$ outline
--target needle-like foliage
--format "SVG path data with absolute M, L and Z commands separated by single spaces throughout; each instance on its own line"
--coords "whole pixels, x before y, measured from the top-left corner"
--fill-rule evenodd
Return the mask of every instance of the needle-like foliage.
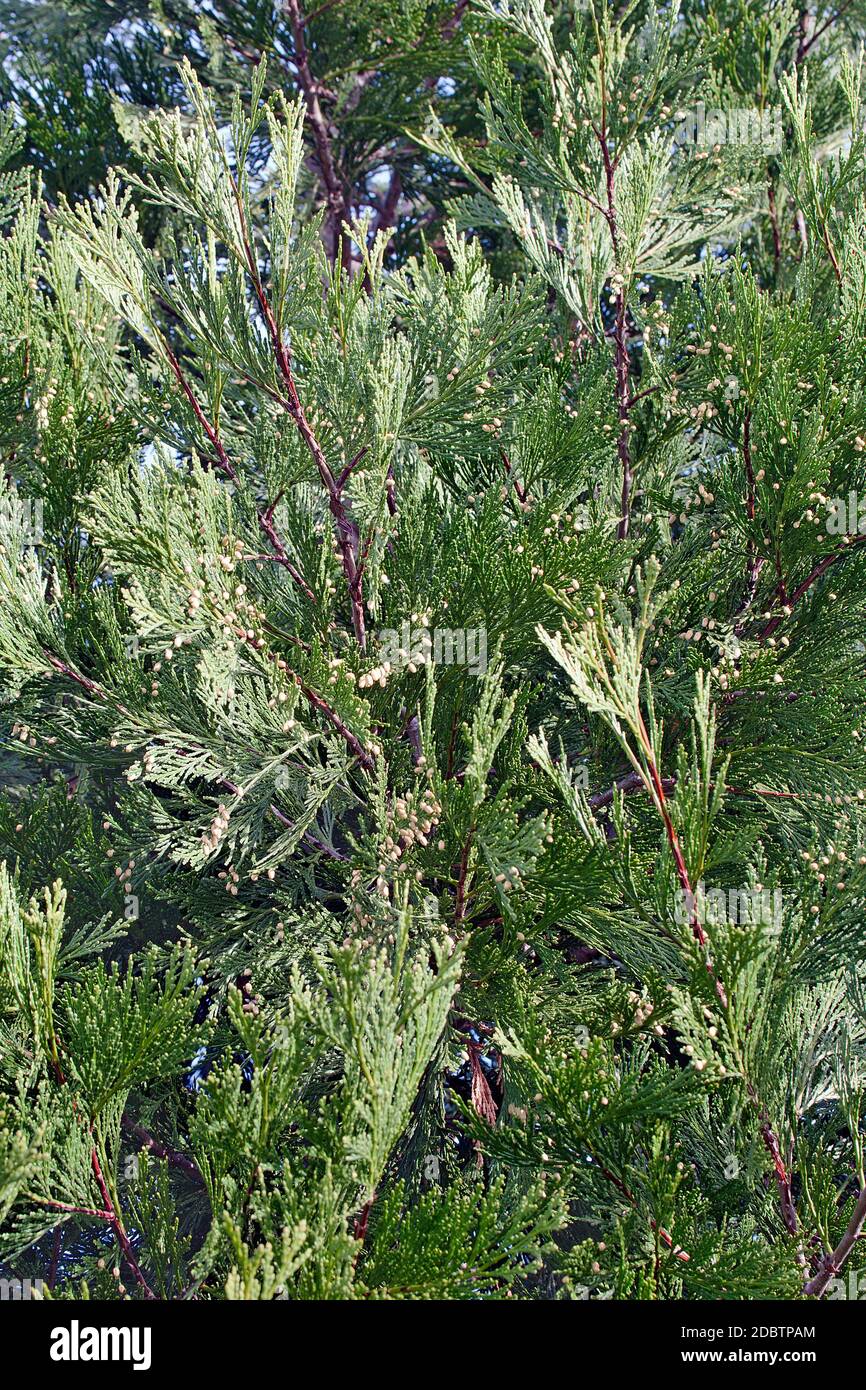
M 866 741 L 863 734 L 866 490 L 864 6 L 491 0 L 325 5 L 113 4 L 0 6 L 8 64 L 0 139 L 0 672 L 4 785 L 0 808 L 0 1261 L 58 1299 L 811 1299 L 839 1291 L 866 1221 L 863 1091 L 866 1074 Z

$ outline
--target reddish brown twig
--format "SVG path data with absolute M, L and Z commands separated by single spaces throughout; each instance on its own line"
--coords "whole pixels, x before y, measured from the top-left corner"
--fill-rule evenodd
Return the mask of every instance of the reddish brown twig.
M 811 17 L 808 8 L 801 10 L 798 23 L 799 31 L 798 45 L 795 57 L 795 64 L 799 65 L 804 59 L 817 41 L 853 4 L 853 0 L 844 0 L 840 7 L 819 26 L 816 25 L 810 36 L 808 32 L 808 25 Z
M 174 353 L 166 344 L 165 351 L 172 371 L 191 407 L 196 419 L 215 452 L 217 466 L 230 482 L 237 484 L 239 480 L 237 471 L 231 461 L 223 444 L 218 431 L 210 422 L 189 383 Z M 259 526 L 273 548 L 275 558 L 287 571 L 309 599 L 315 603 L 315 595 L 289 557 L 284 544 L 273 526 L 273 512 L 277 499 L 257 514 Z
M 751 1083 L 747 1083 L 747 1090 L 750 1100 L 757 1110 L 761 1120 L 759 1133 L 772 1161 L 778 1190 L 780 1206 L 783 1222 L 788 1232 L 793 1236 L 798 1235 L 798 1218 L 792 1192 L 791 1179 L 782 1156 L 778 1138 L 773 1128 L 767 1111 Z
M 505 450 L 500 447 L 500 454 L 506 474 L 512 483 L 517 498 L 523 510 L 526 510 L 529 504 L 526 490 L 513 470 L 511 462 Z
M 605 808 L 612 803 L 617 792 L 628 793 L 641 790 L 648 790 L 644 778 L 635 771 L 621 778 L 610 788 L 593 794 L 587 799 L 593 811 Z M 801 793 L 758 788 L 745 788 L 726 783 L 724 789 L 727 794 L 741 796 L 752 796 L 783 799 L 802 799 Z M 675 790 L 677 779 L 673 773 L 662 778 L 662 785 L 665 793 L 669 795 Z M 716 784 L 710 783 L 710 790 L 714 789 Z M 743 694 L 759 693 L 743 691 Z
M 649 781 L 646 788 L 652 793 L 662 820 L 689 916 L 689 924 L 693 935 L 701 948 L 708 949 L 709 941 L 698 914 L 696 897 L 693 891 L 681 844 L 668 807 L 664 781 L 656 765 L 651 742 L 643 720 L 640 716 L 640 737 Z M 727 1008 L 728 1002 L 724 985 L 716 975 L 711 960 L 707 958 L 705 967 L 713 980 L 716 992 L 723 1007 Z
M 806 578 L 790 595 L 786 606 L 792 608 L 830 567 L 845 557 L 855 546 L 866 542 L 866 535 L 851 537 L 849 543 L 823 557 Z M 758 635 L 758 640 L 762 641 L 773 634 L 782 622 L 784 614 L 777 614 L 767 622 Z
M 89 1125 L 89 1133 L 91 1144 L 91 1167 L 103 1204 L 102 1210 L 74 1206 L 49 1199 L 38 1199 L 42 1204 L 69 1214 L 79 1214 L 106 1221 L 111 1228 L 133 1275 L 148 1300 L 155 1300 L 156 1296 L 150 1288 L 141 1270 L 113 1199 L 110 1194 L 102 1171 L 96 1144 L 93 1140 L 93 1124 Z M 51 1069 L 59 1086 L 66 1086 L 67 1082 L 58 1054 L 57 1041 L 52 1039 Z M 74 1094 L 71 1100 L 72 1113 L 79 1123 L 85 1123 Z
M 325 716 L 328 721 L 343 738 L 365 768 L 369 770 L 375 765 L 372 756 L 324 699 L 309 688 L 296 673 L 287 671 L 310 704 Z M 92 694 L 110 703 L 122 714 L 130 713 L 124 706 L 94 682 L 43 648 L 44 654 L 54 668 Z M 289 826 L 293 824 L 278 808 L 272 805 L 269 809 L 279 821 Z M 323 849 L 331 858 L 344 857 L 319 841 L 315 841 L 316 848 Z M 222 777 L 219 784 L 237 794 L 240 789 L 227 779 Z
M 365 1202 L 355 1219 L 353 1233 L 355 1238 L 361 1247 L 366 1237 L 368 1229 L 370 1213 L 375 1200 L 375 1192 L 369 1200 Z M 357 1253 L 355 1258 L 357 1261 Z
M 626 794 L 638 790 L 647 790 L 645 780 L 642 775 L 636 772 L 632 772 L 617 780 L 613 786 L 605 790 L 593 794 L 587 799 L 592 810 L 600 810 L 613 803 L 617 791 Z M 672 792 L 676 785 L 676 778 L 672 776 L 661 779 L 663 787 L 666 792 Z
M 866 1220 L 866 1188 L 862 1188 L 849 1224 L 840 1242 L 834 1249 L 823 1256 L 813 1277 L 805 1283 L 804 1291 L 808 1296 L 821 1297 L 832 1279 L 840 1272 L 857 1242 L 861 1238 Z
M 309 688 L 295 673 L 291 673 L 299 688 L 312 707 L 317 709 L 343 739 L 365 769 L 372 771 L 375 765 L 375 758 L 363 745 L 357 737 L 348 727 L 333 708 L 320 696 Z
M 462 16 L 468 7 L 469 0 L 456 0 L 453 13 L 443 22 L 441 30 L 442 38 L 446 40 L 454 36 L 459 26 Z
M 114 1233 L 127 1264 L 147 1300 L 156 1301 L 156 1296 L 149 1286 L 141 1270 L 122 1222 L 116 1211 L 101 1169 L 95 1144 L 91 1154 L 91 1165 L 105 1208 L 105 1215 Z
M 327 496 L 334 523 L 336 540 L 348 589 L 354 630 L 360 647 L 363 651 L 366 646 L 365 616 L 361 585 L 362 575 L 359 565 L 359 533 L 342 495 L 342 490 L 333 474 L 301 403 L 294 378 L 290 355 L 276 320 L 261 279 L 246 220 L 243 201 L 237 183 L 233 181 L 233 189 L 243 240 L 244 257 L 257 301 L 269 335 L 277 367 L 287 393 L 285 397 L 275 396 L 291 416 L 314 462 Z
M 349 206 L 344 183 L 339 174 L 334 156 L 329 126 L 321 107 L 320 98 L 321 86 L 312 74 L 304 32 L 307 21 L 302 15 L 298 0 L 286 0 L 286 9 L 290 23 L 294 48 L 294 59 L 300 85 L 304 95 L 310 127 L 313 133 L 317 161 L 325 189 L 327 209 L 325 224 L 325 244 L 328 257 L 333 265 L 339 260 L 345 269 L 349 270 L 351 251 L 350 242 L 343 232 L 343 224 L 349 221 Z
M 111 1213 L 107 1210 L 65 1203 L 54 1199 L 39 1197 L 29 1194 L 39 1205 L 70 1215 L 81 1215 L 96 1219 L 109 1220 Z
M 364 458 L 369 451 L 369 445 L 365 445 L 358 451 L 349 463 L 345 466 L 336 479 L 336 486 L 341 492 L 351 474 Z
M 625 1182 L 595 1159 L 602 1174 L 622 1195 L 625 1199 L 635 1210 L 639 1210 L 637 1199 Z M 651 1227 L 658 1232 L 660 1238 L 678 1259 L 685 1262 L 690 1260 L 689 1254 L 676 1245 L 667 1230 L 659 1225 L 651 1216 L 650 1221 Z
M 138 1140 L 142 1147 L 156 1158 L 161 1159 L 193 1179 L 200 1184 L 204 1185 L 204 1179 L 198 1166 L 193 1159 L 160 1143 L 142 1126 L 123 1115 L 122 1120 L 122 1127 Z

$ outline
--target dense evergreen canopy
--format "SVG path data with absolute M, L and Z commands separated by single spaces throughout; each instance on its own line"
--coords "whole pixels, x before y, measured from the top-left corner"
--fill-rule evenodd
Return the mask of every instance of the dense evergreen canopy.
M 74 0 L 0 4 L 4 64 L 0 191 L 0 859 L 0 1269 L 58 1299 L 812 1299 L 846 1288 L 866 1212 L 866 738 L 862 735 L 866 598 L 866 65 L 866 4 L 776 0 L 325 0 Z

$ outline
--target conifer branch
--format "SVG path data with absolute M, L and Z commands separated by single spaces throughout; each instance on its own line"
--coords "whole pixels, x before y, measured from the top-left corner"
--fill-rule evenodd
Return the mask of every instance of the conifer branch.
M 469 859 L 474 833 L 474 827 L 471 827 L 464 840 L 458 869 L 457 878 L 455 904 L 455 922 L 462 927 L 466 916 L 467 892 L 467 881 L 469 865 Z
M 768 172 L 767 183 L 767 189 L 768 209 L 771 225 L 774 260 L 777 272 L 781 261 L 782 249 L 776 194 L 775 182 L 772 173 Z
M 317 710 L 343 739 L 364 769 L 371 770 L 375 767 L 374 758 L 325 699 L 310 688 L 297 673 L 286 668 L 286 673 L 296 684 L 312 708 Z M 94 682 L 61 659 L 46 651 L 45 655 L 54 668 L 101 701 L 108 701 L 122 714 L 130 713 L 123 705 Z M 227 789 L 239 794 L 239 787 L 224 777 L 219 784 Z M 324 850 L 331 858 L 338 857 L 337 853 L 317 840 L 315 847 Z M 277 819 L 287 823 L 287 818 L 273 805 L 271 810 Z
M 328 257 L 332 264 L 340 261 L 345 271 L 350 269 L 350 244 L 343 232 L 343 226 L 350 221 L 350 212 L 343 183 L 337 170 L 329 127 L 320 104 L 320 86 L 312 74 L 304 32 L 308 20 L 303 17 L 298 0 L 285 0 L 294 42 L 294 60 L 305 99 L 308 116 L 313 133 L 318 163 L 326 191 L 327 212 L 326 225 L 326 243 Z
M 828 569 L 846 557 L 854 547 L 866 542 L 866 535 L 849 537 L 847 543 L 824 557 L 790 595 L 787 600 L 786 608 L 791 609 L 806 594 Z M 775 632 L 783 620 L 785 613 L 773 616 L 758 633 L 758 641 L 764 641 Z
M 751 406 L 746 407 L 743 424 L 742 450 L 747 482 L 747 498 L 746 509 L 749 522 L 754 522 L 756 513 L 756 484 L 751 445 L 751 423 L 752 417 Z M 740 614 L 747 611 L 753 601 L 764 562 L 764 558 L 755 554 L 754 540 L 750 537 L 747 546 L 747 569 L 745 594 L 739 609 Z
M 709 949 L 709 938 L 700 920 L 697 908 L 697 900 L 693 890 L 678 834 L 671 817 L 667 802 L 664 781 L 656 765 L 651 741 L 641 716 L 639 720 L 639 729 L 648 780 L 644 774 L 648 789 L 660 813 L 689 916 L 689 925 L 695 939 L 702 948 Z M 728 999 L 724 985 L 715 973 L 712 961 L 707 959 L 706 968 L 713 980 L 715 989 L 723 1008 L 728 1009 Z
M 505 450 L 500 447 L 500 456 L 502 460 L 506 475 L 512 483 L 515 493 L 522 509 L 527 510 L 529 504 L 526 490 L 524 486 L 513 470 L 511 462 Z
M 823 1256 L 815 1273 L 805 1284 L 804 1291 L 807 1296 L 822 1297 L 833 1278 L 840 1273 L 850 1255 L 863 1233 L 866 1222 L 866 1187 L 860 1193 L 851 1218 L 844 1234 L 835 1249 Z
M 639 790 L 643 791 L 647 790 L 646 782 L 642 774 L 634 771 L 618 779 L 613 786 L 605 790 L 594 793 L 588 798 L 591 809 L 596 810 L 603 809 L 613 803 L 617 792 L 627 794 L 633 791 Z M 667 776 L 661 779 L 663 788 L 668 794 L 675 789 L 676 779 L 672 776 Z
M 93 0 L 72 0 L 62 92 L 52 65 L 26 79 L 18 29 L 2 23 L 14 122 L 0 117 L 0 454 L 0 698 L 8 717 L 0 819 L 0 966 L 6 1079 L 0 1078 L 0 1244 L 6 1261 L 25 1249 L 63 1299 L 84 1276 L 101 1298 L 293 1301 L 575 1296 L 575 1275 L 606 1297 L 777 1299 L 826 1296 L 866 1230 L 862 1109 L 866 743 L 862 742 L 860 552 L 834 595 L 833 569 L 857 546 L 866 453 L 862 343 L 866 301 L 866 151 L 854 0 L 796 10 L 770 33 L 759 0 L 742 0 L 742 32 L 694 53 L 700 5 L 574 8 L 568 22 L 543 0 L 257 6 L 171 0 L 160 26 L 137 26 L 116 91 L 119 29 L 84 34 Z M 30 192 L 20 166 L 54 100 L 74 120 L 55 124 Z M 728 126 L 717 141 L 682 120 L 711 91 Z M 775 54 L 770 65 L 739 62 L 742 36 Z M 139 1152 L 141 1173 L 127 1188 L 119 1175 Z M 92 1240 L 116 1252 L 94 1270 Z M 130 105 L 148 72 L 148 110 Z
M 626 1183 L 602 1163 L 595 1155 L 591 1154 L 604 1178 L 615 1187 L 634 1210 L 639 1212 L 641 1208 L 637 1198 Z M 654 1217 L 650 1217 L 650 1225 L 658 1234 L 663 1243 L 672 1251 L 676 1258 L 684 1262 L 689 1262 L 691 1257 L 688 1253 L 675 1243 L 669 1232 L 663 1227 L 658 1224 Z
M 290 672 L 291 677 L 295 682 L 310 705 L 320 713 L 345 742 L 362 767 L 369 771 L 374 770 L 375 760 L 372 753 L 367 750 L 361 742 L 324 698 L 308 687 L 296 673 Z
M 626 539 L 629 533 L 631 497 L 634 479 L 630 442 L 630 410 L 631 406 L 630 373 L 627 325 L 627 305 L 624 282 L 621 278 L 617 288 L 613 337 L 617 410 L 620 429 L 617 440 L 617 450 L 621 467 L 622 480 L 619 523 L 617 533 L 618 539 Z M 615 156 L 611 154 L 607 126 L 607 97 L 604 53 L 600 48 L 601 125 L 594 128 L 601 152 L 605 176 L 606 206 L 605 217 L 612 245 L 615 275 L 622 277 L 620 238 L 617 213 L 615 177 L 619 155 Z
M 124 1115 L 121 1122 L 124 1129 L 140 1142 L 141 1147 L 156 1158 L 166 1162 L 171 1166 L 183 1172 L 203 1186 L 204 1180 L 196 1162 L 178 1151 L 169 1148 L 157 1141 L 143 1126 Z
M 799 22 L 799 38 L 794 64 L 799 65 L 806 57 L 819 38 L 851 8 L 854 0 L 844 0 L 837 9 L 820 25 L 816 25 L 809 35 L 807 22 L 810 17 L 810 12 L 805 7 L 801 12 Z
M 102 1210 L 78 1207 L 43 1199 L 36 1200 L 69 1214 L 82 1214 L 106 1221 L 111 1229 L 136 1282 L 142 1290 L 145 1299 L 154 1300 L 156 1296 L 149 1286 L 138 1263 L 114 1200 L 110 1194 L 102 1169 L 91 1122 L 88 1128 L 91 1146 L 90 1166 L 103 1203 Z M 57 1085 L 66 1087 L 67 1080 L 57 1052 L 56 1038 L 53 1043 L 53 1068 Z M 85 1121 L 76 1099 L 72 1098 L 72 1111 L 76 1122 L 83 1125 Z
M 122 1221 L 116 1210 L 108 1189 L 100 1164 L 95 1143 L 91 1155 L 91 1163 L 95 1179 L 104 1203 L 104 1212 L 123 1254 L 125 1260 L 142 1292 L 145 1299 L 153 1302 L 157 1297 L 148 1284 L 138 1263 Z
M 273 313 L 261 279 L 247 224 L 243 203 L 237 181 L 232 182 L 247 266 L 257 300 L 269 334 L 277 366 L 287 394 L 282 403 L 292 418 L 315 464 L 328 498 L 329 506 L 334 521 L 337 543 L 348 589 L 355 635 L 362 652 L 366 647 L 365 616 L 358 559 L 359 539 L 358 531 L 317 438 L 310 425 L 297 391 L 289 353 Z
M 215 451 L 218 468 L 230 482 L 237 484 L 239 480 L 237 472 L 230 460 L 217 430 L 208 420 L 175 355 L 168 344 L 164 342 L 163 347 L 173 373 L 189 403 L 199 424 Z M 308 598 L 315 603 L 315 595 L 288 555 L 284 543 L 276 532 L 273 522 L 274 501 L 256 513 L 260 528 L 270 543 L 276 560 L 283 566 Z

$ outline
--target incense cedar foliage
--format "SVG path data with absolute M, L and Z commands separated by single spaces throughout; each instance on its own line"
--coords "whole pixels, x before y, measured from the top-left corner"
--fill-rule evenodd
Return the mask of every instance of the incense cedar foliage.
M 0 1256 L 6 1277 L 42 1277 L 50 1299 L 825 1298 L 863 1264 L 856 1244 L 866 1217 L 863 1092 L 866 1063 L 866 755 L 861 735 L 866 558 L 860 533 L 826 526 L 832 500 L 866 493 L 864 6 L 575 4 L 526 0 L 348 5 L 166 3 L 0 5 L 8 57 L 0 250 L 0 655 L 4 789 L 0 803 Z M 485 667 L 426 661 L 417 632 L 484 631 Z M 393 661 L 379 649 L 408 623 L 414 639 Z M 695 139 L 698 102 L 723 138 Z

